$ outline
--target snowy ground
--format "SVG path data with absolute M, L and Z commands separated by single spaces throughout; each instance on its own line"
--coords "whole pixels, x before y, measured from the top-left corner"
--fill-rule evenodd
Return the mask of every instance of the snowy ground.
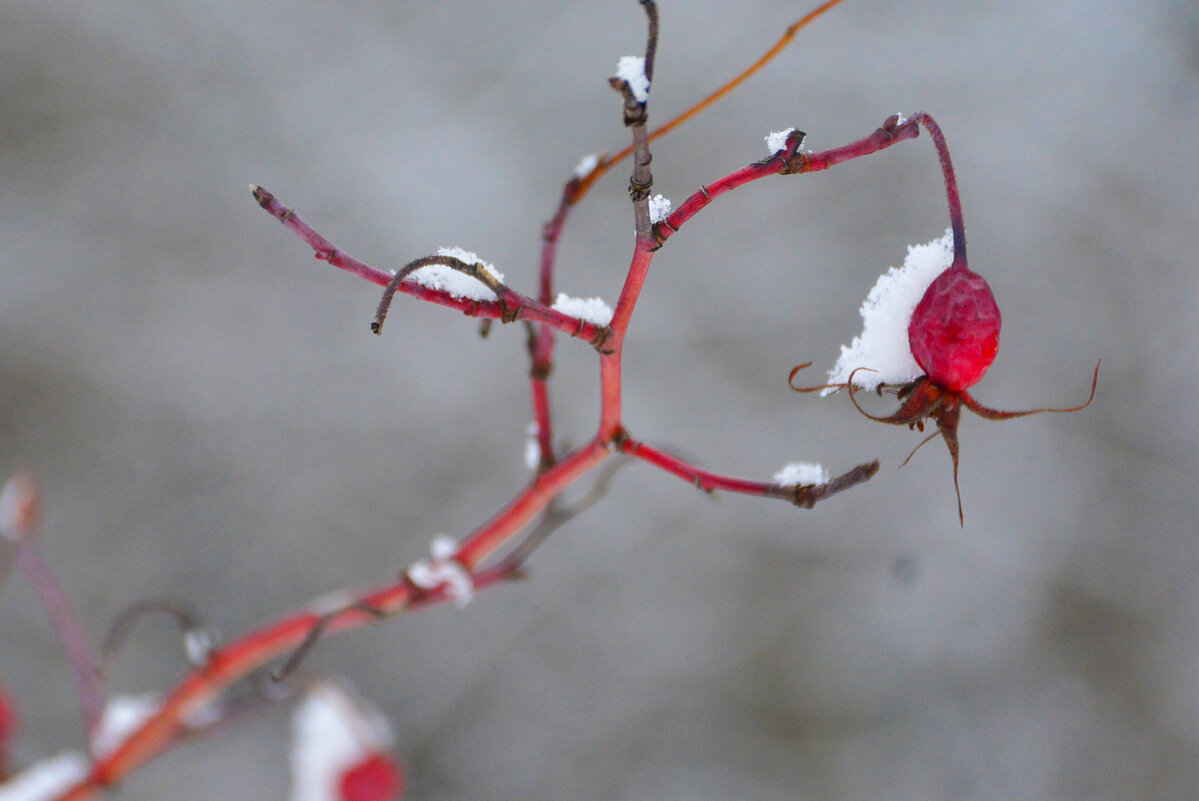
M 1199 128 L 1199 12 L 1190 0 L 977 3 L 852 0 L 819 22 L 744 89 L 654 148 L 655 190 L 678 203 L 703 183 L 764 155 L 762 136 L 794 124 L 817 150 L 867 134 L 893 112 L 929 110 L 945 128 L 959 172 L 973 269 L 988 278 L 1005 317 L 1001 355 L 974 395 L 999 409 L 1071 404 L 1084 400 L 1095 360 L 1103 359 L 1098 397 L 1086 412 L 993 424 L 967 416 L 961 428 L 965 530 L 959 528 L 947 454 L 934 442 L 897 473 L 918 434 L 864 421 L 843 397 L 797 396 L 785 387 L 788 370 L 806 360 L 825 371 L 859 328 L 857 308 L 879 274 L 948 224 L 935 155 L 926 137 L 821 175 L 764 181 L 707 208 L 659 254 L 626 346 L 627 425 L 638 437 L 683 451 L 712 469 L 765 480 L 788 461 L 820 461 L 835 472 L 877 456 L 884 469 L 870 484 L 809 511 L 727 495 L 713 501 L 643 464 L 624 469 L 604 502 L 560 531 L 533 560 L 531 581 L 485 593 L 464 611 L 447 608 L 323 642 L 307 668 L 347 674 L 389 717 L 417 799 L 1182 799 L 1199 783 L 1198 427 L 1191 421 L 1199 380 L 1199 228 L 1194 135 Z M 528 406 L 522 329 L 498 327 L 482 341 L 472 320 L 401 297 L 381 339 L 369 334 L 377 288 L 329 268 L 253 204 L 246 184 L 260 182 L 354 255 L 389 269 L 448 245 L 477 252 L 517 287 L 533 291 L 540 227 L 580 157 L 625 144 L 618 99 L 605 82 L 620 56 L 641 50 L 643 17 L 634 2 L 61 3 L 9 0 L 0 12 L 0 473 L 32 467 L 48 492 L 43 548 L 97 635 L 127 603 L 164 594 L 189 599 L 229 637 L 343 584 L 385 581 L 441 531 L 461 536 L 522 486 Z M 807 2 L 665 2 L 650 121 L 665 119 L 763 51 Z M 274 715 L 169 754 L 128 781 L 124 799 L 285 798 L 288 723 Z M 23 761 L 80 744 L 68 669 L 30 591 L 18 580 L 0 598 L 0 675 L 24 705 Z M 567 230 L 560 252 L 560 290 L 614 303 L 632 242 L 623 169 L 597 186 Z M 591 433 L 597 409 L 593 353 L 565 341 L 552 387 L 561 435 L 577 444 Z M 117 666 L 117 688 L 137 693 L 166 686 L 179 673 L 178 644 L 163 620 L 140 629 Z

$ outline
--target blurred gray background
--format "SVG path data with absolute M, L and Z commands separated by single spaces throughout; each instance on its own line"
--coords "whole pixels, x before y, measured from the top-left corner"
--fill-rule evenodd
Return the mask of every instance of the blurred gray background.
M 1087 411 L 998 424 L 965 417 L 961 432 L 965 530 L 958 526 L 948 455 L 934 442 L 897 473 L 917 434 L 864 421 L 844 399 L 794 395 L 784 379 L 801 360 L 826 369 L 860 326 L 856 309 L 879 273 L 947 226 L 941 178 L 927 137 L 820 175 L 764 181 L 716 202 L 657 257 L 626 347 L 627 425 L 634 434 L 733 475 L 765 479 L 789 460 L 819 460 L 836 472 L 878 456 L 884 468 L 871 483 L 809 511 L 736 495 L 711 499 L 643 464 L 622 470 L 606 500 L 559 531 L 533 559 L 531 581 L 487 592 L 465 611 L 443 608 L 323 641 L 305 669 L 347 675 L 392 721 L 415 799 L 1181 799 L 1199 783 L 1199 554 L 1196 507 L 1199 286 L 1195 139 L 1199 124 L 1199 11 L 1191 0 L 1050 2 L 851 1 L 824 17 L 742 90 L 655 147 L 656 190 L 674 199 L 764 154 L 763 135 L 794 124 L 818 150 L 867 134 L 894 111 L 930 110 L 946 130 L 959 173 L 974 269 L 988 278 L 1006 318 L 1001 354 L 975 396 L 1000 409 L 1078 404 L 1101 357 L 1099 395 Z M 439 532 L 464 536 L 528 480 L 521 454 L 529 412 L 523 328 L 496 328 L 486 341 L 465 317 L 402 298 L 382 339 L 368 333 L 378 289 L 327 266 L 253 203 L 246 184 L 262 183 L 351 254 L 392 269 L 443 244 L 474 249 L 532 294 L 541 227 L 577 159 L 627 142 L 607 79 L 620 55 L 641 52 L 644 17 L 635 3 L 42 2 L 0 2 L 0 472 L 35 470 L 48 497 L 42 548 L 97 638 L 126 604 L 163 594 L 188 598 L 229 638 L 343 584 L 386 582 Z M 759 55 L 811 2 L 666 0 L 650 120 L 664 121 Z M 123 785 L 126 799 L 285 798 L 288 723 L 283 709 L 164 756 Z M 68 668 L 33 593 L 16 579 L 0 598 L 0 674 L 24 708 L 21 760 L 82 742 Z M 578 211 L 560 245 L 560 289 L 615 301 L 632 243 L 623 167 L 601 182 Z M 577 445 L 592 433 L 597 411 L 595 354 L 563 341 L 552 390 L 561 437 Z M 167 688 L 182 672 L 172 627 L 157 619 L 139 628 L 115 671 L 119 691 Z

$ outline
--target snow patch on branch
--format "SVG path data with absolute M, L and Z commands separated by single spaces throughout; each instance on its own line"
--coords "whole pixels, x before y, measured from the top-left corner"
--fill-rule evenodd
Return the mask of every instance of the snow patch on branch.
M 110 699 L 104 709 L 91 741 L 91 749 L 94 756 L 100 760 L 110 754 L 158 711 L 161 705 L 161 698 L 156 692 L 137 695 L 117 695 Z
M 787 137 L 797 129 L 793 127 L 778 131 L 772 132 L 765 137 L 766 144 L 769 151 L 772 155 L 785 149 Z
M 649 198 L 649 214 L 651 223 L 656 224 L 665 220 L 672 210 L 672 202 L 667 198 L 660 194 Z
M 407 571 L 407 578 L 416 586 L 422 589 L 433 590 L 444 586 L 446 594 L 455 601 L 455 605 L 461 608 L 470 603 L 474 595 L 474 585 L 472 577 L 465 567 L 455 559 L 458 543 L 452 538 L 443 535 L 434 538 L 431 544 L 431 558 L 419 560 L 410 565 Z
M 459 299 L 483 301 L 493 301 L 497 299 L 496 294 L 485 284 L 469 275 L 444 265 L 428 265 L 414 271 L 410 278 L 417 283 L 428 288 L 445 292 Z M 474 253 L 458 247 L 443 247 L 438 249 L 437 255 L 456 259 L 470 266 L 476 266 L 499 282 L 503 282 L 504 276 L 489 263 L 481 259 Z
M 854 375 L 854 386 L 867 390 L 874 389 L 881 384 L 902 384 L 912 381 L 923 373 L 910 352 L 908 328 L 913 311 L 929 286 L 953 261 L 952 233 L 948 229 L 941 238 L 923 245 L 910 246 L 902 268 L 893 267 L 878 279 L 859 310 L 863 320 L 863 331 L 849 346 L 842 346 L 840 357 L 828 375 L 829 383 L 846 384 L 856 368 L 866 368 Z M 826 388 L 822 396 L 838 390 Z
M 607 326 L 611 321 L 613 314 L 613 309 L 600 297 L 580 298 L 573 297 L 560 292 L 552 307 L 556 311 L 581 319 L 599 326 Z
M 529 423 L 526 432 L 526 439 L 524 453 L 524 460 L 526 467 L 530 470 L 536 470 L 540 464 L 541 458 L 541 451 L 539 441 L 539 427 L 538 422 L 534 421 Z
M 626 83 L 635 100 L 640 103 L 647 103 L 650 86 L 650 82 L 645 73 L 645 58 L 640 56 L 624 56 L 619 60 L 615 76 Z
M 776 483 L 785 486 L 794 486 L 799 485 L 804 486 L 824 484 L 829 481 L 829 472 L 820 463 L 800 462 L 793 462 L 787 464 L 780 470 L 774 474 L 773 479 Z
M 597 154 L 592 153 L 583 157 L 573 170 L 573 174 L 577 179 L 582 180 L 586 178 L 598 167 L 599 159 Z
M 91 766 L 90 760 L 79 752 L 65 752 L 58 755 L 47 758 L 29 767 L 0 784 L 0 801 L 44 801 L 55 798 L 87 776 Z

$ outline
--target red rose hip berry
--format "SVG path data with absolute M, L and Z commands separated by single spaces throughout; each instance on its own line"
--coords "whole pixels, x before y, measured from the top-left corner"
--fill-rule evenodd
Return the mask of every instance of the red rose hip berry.
M 961 391 L 977 383 L 983 377 L 998 352 L 1001 316 L 987 281 L 956 261 L 933 281 L 914 310 L 908 329 L 909 345 L 914 359 L 931 381 L 946 390 Z

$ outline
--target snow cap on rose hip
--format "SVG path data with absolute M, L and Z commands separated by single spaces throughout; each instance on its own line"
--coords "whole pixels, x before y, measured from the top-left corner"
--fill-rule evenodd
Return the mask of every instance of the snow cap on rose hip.
M 979 404 L 967 390 L 981 379 L 998 353 L 1001 316 L 989 286 L 954 253 L 952 230 L 927 245 L 911 246 L 902 268 L 892 268 L 877 281 L 862 307 L 863 331 L 843 352 L 829 375 L 830 383 L 817 387 L 798 387 L 792 381 L 805 364 L 791 371 L 791 386 L 798 391 L 820 390 L 824 395 L 846 388 L 854 405 L 871 420 L 909 427 L 923 432 L 926 419 L 932 419 L 938 427 L 912 451 L 940 433 L 952 456 L 960 522 L 964 523 L 958 479 L 958 426 L 962 405 L 986 419 L 1001 420 L 1037 413 L 1076 411 L 1088 406 L 1096 388 L 1098 364 L 1095 369 L 1090 398 L 1080 406 L 1011 412 L 992 409 Z M 855 392 L 863 389 L 894 393 L 903 404 L 890 416 L 873 416 L 860 407 Z
M 821 390 L 823 395 L 845 388 L 858 411 L 872 420 L 923 431 L 926 419 L 932 419 L 938 428 L 918 444 L 903 464 L 925 443 L 940 433 L 950 451 L 960 522 L 965 525 L 958 476 L 959 453 L 957 430 L 962 405 L 988 420 L 1002 420 L 1043 412 L 1074 412 L 1088 406 L 1095 394 L 1099 364 L 1095 368 L 1090 397 L 1080 406 L 1011 412 L 996 410 L 978 404 L 967 390 L 981 379 L 998 353 L 1001 315 L 988 284 L 967 266 L 965 227 L 956 179 L 948 147 L 940 127 L 931 116 L 921 111 L 909 118 L 924 128 L 935 146 L 942 169 L 951 224 L 944 237 L 926 246 L 910 248 L 903 269 L 892 269 L 880 278 L 862 306 L 863 332 L 842 354 L 829 376 L 829 383 L 818 387 L 796 387 L 794 377 L 811 362 L 794 367 L 788 379 L 793 389 L 803 392 Z M 860 388 L 894 392 L 901 403 L 899 410 L 888 416 L 873 416 L 861 408 L 854 392 Z
M 393 737 L 385 721 L 376 709 L 346 687 L 332 681 L 324 680 L 312 684 L 297 707 L 293 715 L 292 764 L 292 801 L 397 801 L 403 796 L 404 774 L 401 765 L 390 753 Z

